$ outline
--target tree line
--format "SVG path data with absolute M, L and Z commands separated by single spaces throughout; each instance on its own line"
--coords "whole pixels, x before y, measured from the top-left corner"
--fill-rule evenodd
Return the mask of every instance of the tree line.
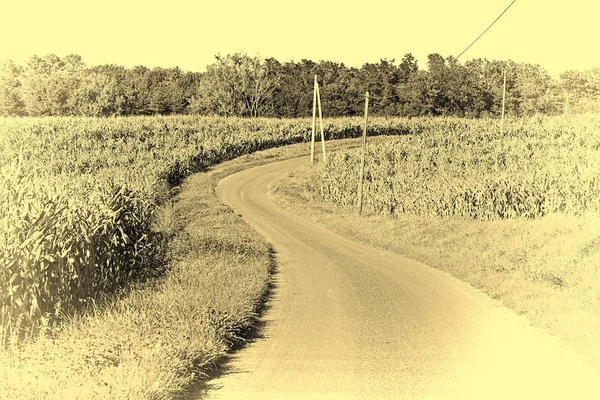
M 365 91 L 370 91 L 370 114 L 385 116 L 433 116 L 490 117 L 500 115 L 504 74 L 506 73 L 506 112 L 510 115 L 554 114 L 566 112 L 600 112 L 600 68 L 587 71 L 567 71 L 555 80 L 539 65 L 506 61 L 474 59 L 461 64 L 453 58 L 430 53 L 424 70 L 409 52 L 399 61 L 383 59 L 376 63 L 366 63 L 360 68 L 349 67 L 338 62 L 301 60 L 282 63 L 275 59 L 237 53 L 223 56 L 219 54 L 203 73 L 182 71 L 178 68 L 148 68 L 141 65 L 131 68 L 115 65 L 87 66 L 79 55 L 68 55 L 62 58 L 52 54 L 43 57 L 33 56 L 23 67 L 10 60 L 0 63 L 0 116 L 96 116 L 192 114 L 255 117 L 304 117 L 312 114 L 313 78 L 318 75 L 325 116 L 361 116 Z

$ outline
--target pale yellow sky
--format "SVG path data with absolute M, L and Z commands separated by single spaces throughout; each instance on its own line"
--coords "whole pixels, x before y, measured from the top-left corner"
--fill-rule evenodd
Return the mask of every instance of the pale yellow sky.
M 425 66 L 427 54 L 438 52 L 444 56 L 457 55 L 470 43 L 501 13 L 511 0 L 395 0 L 344 1 L 310 0 L 288 2 L 269 0 L 238 1 L 234 0 L 192 1 L 188 0 L 152 1 L 105 0 L 100 2 L 64 0 L 45 1 L 35 0 L 0 0 L 0 60 L 11 59 L 22 64 L 34 54 L 43 55 L 50 53 L 62 56 L 72 53 L 80 54 L 88 65 L 112 63 L 130 67 L 136 65 L 172 67 L 177 66 L 185 70 L 203 71 L 217 53 L 226 54 L 240 51 L 264 57 L 274 57 L 281 61 L 306 59 L 335 61 L 358 67 L 366 62 L 376 62 L 381 58 L 400 60 L 408 51 L 417 57 L 420 66 Z M 600 53 L 596 50 L 600 32 L 600 2 L 573 0 L 568 1 L 518 0 L 504 16 L 461 58 L 461 62 L 474 58 L 505 59 L 542 64 L 553 76 L 569 69 L 587 69 L 600 66 Z

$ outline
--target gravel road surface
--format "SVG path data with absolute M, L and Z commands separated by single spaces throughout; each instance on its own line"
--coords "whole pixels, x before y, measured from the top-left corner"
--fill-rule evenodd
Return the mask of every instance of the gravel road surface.
M 297 216 L 273 202 L 268 195 L 269 184 L 308 161 L 306 157 L 273 163 L 243 171 L 224 179 L 217 188 L 218 195 L 269 241 L 274 246 L 279 267 L 275 277 L 276 285 L 264 317 L 260 337 L 232 355 L 221 374 L 209 381 L 200 397 L 211 399 L 495 399 L 600 399 L 598 372 L 541 330 L 529 326 L 525 320 L 468 285 L 444 273 L 399 255 L 364 245 L 331 232 Z

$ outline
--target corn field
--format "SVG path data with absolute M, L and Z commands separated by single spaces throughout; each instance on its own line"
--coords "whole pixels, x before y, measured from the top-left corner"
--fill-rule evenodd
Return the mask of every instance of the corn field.
M 538 117 L 509 121 L 500 133 L 498 120 L 463 120 L 454 118 L 421 120 L 411 120 L 410 125 L 422 123 L 419 128 L 410 129 L 421 134 L 398 137 L 367 147 L 364 201 L 365 207 L 376 213 L 397 216 L 403 214 L 422 216 L 453 216 L 482 220 L 517 218 L 535 218 L 554 213 L 579 215 L 587 211 L 600 211 L 600 115 L 570 117 Z M 320 193 L 326 199 L 344 207 L 356 207 L 360 154 L 359 149 L 331 155 L 327 165 L 319 171 Z
M 220 162 L 258 150 L 305 141 L 310 137 L 310 119 L 245 119 L 187 116 L 116 118 L 20 118 L 0 120 L 0 349 L 10 338 L 33 337 L 40 325 L 67 315 L 134 280 L 151 275 L 164 268 L 164 237 L 154 222 L 157 206 L 169 198 L 173 189 L 187 176 Z M 377 212 L 452 215 L 483 218 L 533 217 L 556 211 L 575 212 L 599 208 L 597 175 L 600 121 L 596 116 L 575 119 L 539 118 L 509 122 L 503 135 L 498 132 L 496 121 L 418 118 L 374 118 L 369 120 L 369 135 L 400 135 L 384 144 L 369 147 L 365 204 Z M 322 171 L 321 192 L 327 199 L 343 205 L 355 205 L 359 156 L 357 151 L 334 155 Z M 327 119 L 324 126 L 327 139 L 358 137 L 362 131 L 362 118 Z
M 166 117 L 94 118 L 28 118 L 0 119 L 0 349 L 11 338 L 33 337 L 41 323 L 57 320 L 137 279 L 143 278 L 164 268 L 164 237 L 154 224 L 157 206 L 170 197 L 173 187 L 179 185 L 186 176 L 222 161 L 258 150 L 305 141 L 310 137 L 311 120 L 242 119 L 189 116 Z M 358 119 L 332 119 L 326 123 L 327 138 L 345 138 L 360 135 L 362 122 Z M 406 133 L 403 126 L 393 126 L 392 121 L 382 120 L 373 124 L 382 132 Z

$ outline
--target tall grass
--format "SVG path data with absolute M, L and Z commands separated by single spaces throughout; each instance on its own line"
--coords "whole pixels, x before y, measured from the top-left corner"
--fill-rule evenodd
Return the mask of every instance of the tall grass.
M 155 258 L 160 247 L 151 229 L 152 210 L 149 203 L 123 185 L 108 184 L 104 187 L 94 186 L 82 193 L 85 197 L 78 195 L 76 186 L 66 186 L 57 191 L 26 175 L 20 161 L 3 171 L 3 178 L 0 182 L 0 191 L 3 200 L 0 204 L 1 225 L 0 238 L 0 285 L 1 299 L 0 320 L 3 326 L 0 344 L 4 344 L 13 327 L 18 326 L 28 331 L 15 333 L 20 336 L 37 331 L 36 325 L 44 314 L 68 313 L 99 295 L 112 291 L 134 278 L 139 278 L 142 274 L 141 266 Z
M 168 118 L 93 119 L 88 118 L 6 119 L 0 125 L 0 227 L 0 347 L 5 344 L 8 337 L 32 336 L 42 318 L 71 313 L 75 309 L 130 282 L 155 272 L 163 258 L 161 233 L 152 228 L 156 206 L 170 195 L 170 188 L 178 184 L 185 176 L 223 160 L 266 147 L 302 140 L 306 132 L 295 122 L 260 121 L 172 117 Z
M 240 119 L 178 116 L 99 119 L 91 118 L 28 118 L 0 119 L 0 346 L 10 337 L 34 334 L 41 320 L 69 313 L 132 281 L 163 271 L 165 233 L 155 225 L 157 206 L 170 198 L 184 177 L 225 160 L 262 149 L 306 141 L 310 136 L 311 120 Z M 598 175 L 600 118 L 590 116 L 573 118 L 538 118 L 510 121 L 502 134 L 494 120 L 371 118 L 368 134 L 402 135 L 394 142 L 369 147 L 365 204 L 378 212 L 451 215 L 488 219 L 522 216 L 533 217 L 556 211 L 573 212 L 598 207 Z M 321 192 L 327 199 L 351 206 L 355 200 L 358 155 L 352 151 L 334 156 L 323 171 Z M 327 140 L 360 136 L 362 128 L 362 118 L 326 119 L 325 128 Z
M 365 204 L 376 213 L 394 215 L 398 214 L 452 216 L 485 220 L 516 218 L 535 218 L 554 213 L 579 215 L 589 210 L 600 211 L 600 115 L 573 117 L 543 117 L 510 121 L 503 132 L 499 131 L 497 121 L 485 120 L 438 119 L 423 125 L 420 134 L 401 137 L 369 146 L 367 156 L 365 194 Z M 357 200 L 357 183 L 360 158 L 358 149 L 332 155 L 328 164 L 321 170 L 320 191 L 324 198 L 344 206 L 354 206 Z
M 311 125 L 309 120 L 211 118 L 192 116 L 171 117 L 93 118 L 0 118 L 0 325 L 0 347 L 6 343 L 8 337 L 33 336 L 41 321 L 72 312 L 133 280 L 156 274 L 163 268 L 165 232 L 155 229 L 156 207 L 174 194 L 174 190 L 186 176 L 220 162 L 255 151 L 308 140 Z M 335 119 L 326 124 L 328 138 L 345 138 L 360 134 L 361 119 Z M 401 134 L 414 128 L 415 124 L 382 119 L 373 123 L 383 132 L 395 131 Z

